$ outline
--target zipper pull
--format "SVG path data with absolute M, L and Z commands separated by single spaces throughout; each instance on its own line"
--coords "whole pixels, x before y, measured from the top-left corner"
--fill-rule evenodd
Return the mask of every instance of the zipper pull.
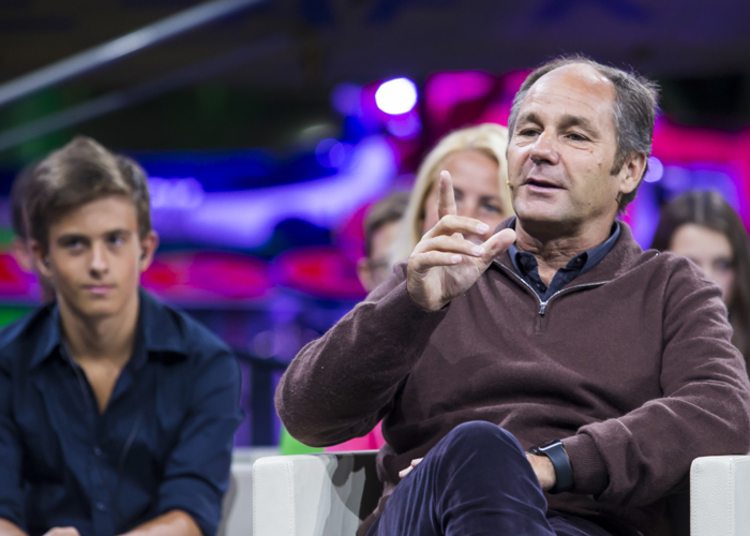
M 543 301 L 545 302 L 540 302 L 540 304 L 539 315 L 542 316 L 545 314 L 546 309 L 548 302 L 549 301 Z

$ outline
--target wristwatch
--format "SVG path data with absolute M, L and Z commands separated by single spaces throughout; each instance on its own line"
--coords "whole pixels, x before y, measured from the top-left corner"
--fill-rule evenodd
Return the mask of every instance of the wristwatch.
M 571 464 L 562 442 L 559 440 L 552 440 L 536 446 L 532 446 L 529 450 L 530 453 L 539 456 L 547 456 L 550 460 L 554 468 L 556 477 L 556 483 L 548 492 L 553 494 L 571 490 L 573 483 L 573 476 Z

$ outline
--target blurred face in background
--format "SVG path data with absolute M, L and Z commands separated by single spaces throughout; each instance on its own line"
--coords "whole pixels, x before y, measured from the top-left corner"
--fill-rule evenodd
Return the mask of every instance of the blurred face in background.
M 499 182 L 499 167 L 497 162 L 488 156 L 480 152 L 472 150 L 465 150 L 450 154 L 444 160 L 440 170 L 447 170 L 451 176 L 458 215 L 476 219 L 488 224 L 493 231 L 507 215 L 504 211 Z M 424 211 L 425 215 L 422 232 L 423 234 L 432 228 L 439 220 L 437 208 L 438 189 L 434 183 L 425 201 Z
M 389 252 L 392 245 L 400 229 L 400 221 L 396 220 L 381 225 L 372 235 L 370 257 L 360 259 L 357 268 L 358 276 L 365 290 L 369 293 L 389 277 L 390 273 Z
M 734 258 L 732 247 L 727 237 L 722 233 L 697 224 L 685 224 L 678 228 L 673 235 L 670 244 L 670 251 L 678 255 L 688 258 L 696 264 L 703 270 L 707 277 L 717 283 L 722 289 L 723 298 L 725 303 L 729 303 L 734 292 L 735 281 Z

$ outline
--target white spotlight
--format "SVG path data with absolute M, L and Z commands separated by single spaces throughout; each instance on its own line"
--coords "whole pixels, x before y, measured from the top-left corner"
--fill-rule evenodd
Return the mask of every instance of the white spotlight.
M 417 101 L 417 88 L 413 81 L 406 78 L 397 78 L 385 82 L 380 85 L 375 94 L 376 103 L 379 109 L 384 112 L 391 115 L 398 115 L 406 113 L 413 109 Z

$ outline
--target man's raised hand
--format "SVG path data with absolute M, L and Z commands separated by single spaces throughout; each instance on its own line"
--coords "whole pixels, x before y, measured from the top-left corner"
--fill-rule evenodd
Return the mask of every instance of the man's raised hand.
M 494 235 L 488 225 L 472 218 L 458 216 L 455 202 L 450 174 L 446 171 L 442 171 L 438 183 L 438 215 L 440 219 L 436 225 L 425 234 L 415 248 L 408 260 L 407 267 L 407 290 L 414 301 L 427 310 L 439 310 L 454 298 L 466 292 L 478 279 L 498 255 L 505 251 L 515 240 L 515 232 L 510 229 L 505 229 Z M 462 234 L 472 234 L 481 236 L 485 241 L 480 245 L 464 238 Z

